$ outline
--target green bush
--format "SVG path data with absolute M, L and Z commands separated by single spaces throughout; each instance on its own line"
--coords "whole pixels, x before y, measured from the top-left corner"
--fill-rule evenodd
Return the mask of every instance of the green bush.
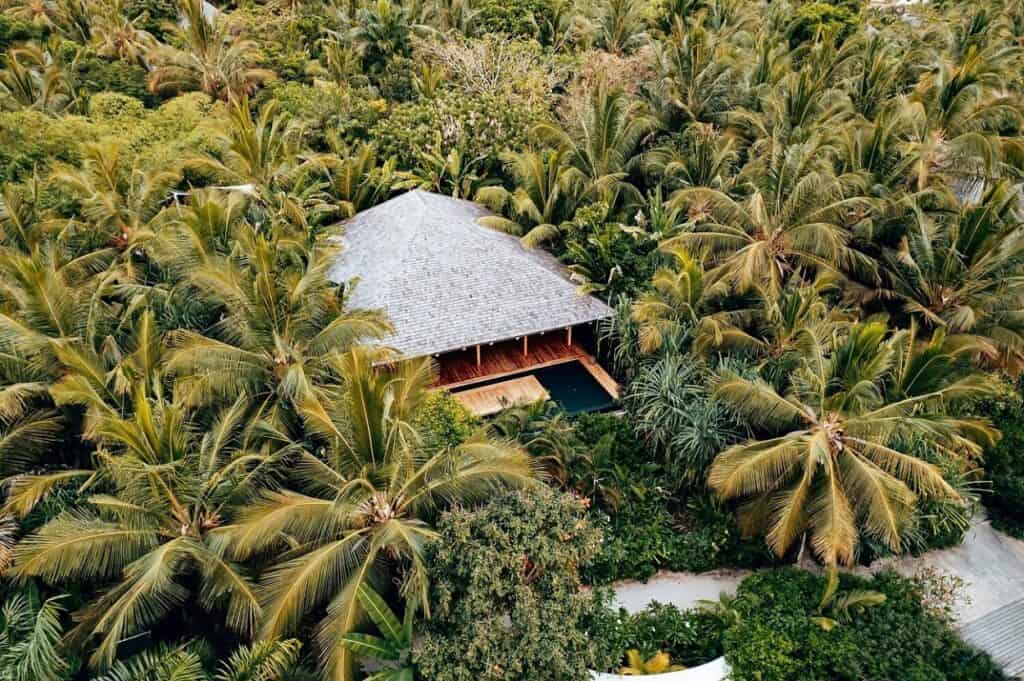
M 816 620 L 826 578 L 792 568 L 760 572 L 744 580 L 731 607 L 735 609 L 737 622 L 724 636 L 724 649 L 735 681 L 806 681 L 821 679 L 849 680 L 862 679 L 902 681 L 912 678 L 934 681 L 1001 681 L 1006 678 L 990 659 L 961 641 L 946 620 L 923 608 L 921 584 L 893 573 L 884 573 L 871 579 L 841 575 L 839 594 L 859 589 L 880 591 L 886 598 L 885 602 L 864 609 L 826 631 Z
M 326 149 L 328 135 L 335 135 L 343 141 L 350 143 L 367 139 L 368 131 L 380 118 L 387 109 L 387 103 L 367 89 L 343 87 L 327 82 L 310 85 L 279 80 L 270 83 L 262 93 L 261 99 L 276 99 L 281 111 L 301 123 L 308 142 L 315 149 Z
M 833 36 L 840 41 L 844 40 L 855 32 L 860 22 L 860 3 L 856 0 L 835 0 L 831 1 L 814 1 L 804 3 L 797 9 L 789 31 L 791 45 L 795 46 L 815 38 L 820 30 Z
M 541 38 L 545 25 L 553 18 L 553 10 L 551 0 L 483 0 L 477 6 L 476 26 L 484 33 L 499 33 L 517 37 Z
M 166 24 L 177 21 L 180 8 L 180 3 L 173 0 L 126 0 L 123 7 L 124 16 L 131 20 L 135 21 L 138 28 L 145 30 L 161 40 L 166 36 Z
M 89 100 L 88 112 L 89 118 L 95 122 L 106 122 L 125 118 L 140 119 L 144 116 L 145 111 L 143 103 L 139 100 L 123 94 L 111 92 L 103 92 L 95 95 Z
M 577 273 L 585 278 L 592 289 L 607 300 L 613 300 L 624 294 L 634 298 L 647 288 L 655 267 L 654 251 L 657 243 L 650 239 L 633 235 L 624 230 L 621 224 L 612 220 L 609 207 L 606 203 L 597 203 L 578 210 L 567 231 L 562 244 L 555 244 L 554 249 Z
M 119 93 L 99 93 L 90 100 L 89 117 L 73 116 L 52 117 L 38 111 L 0 112 L 0 182 L 19 182 L 29 177 L 35 168 L 43 175 L 57 163 L 77 164 L 81 158 L 80 149 L 83 142 L 116 142 L 123 147 L 131 160 L 142 170 L 167 169 L 178 167 L 190 156 L 214 148 L 220 111 L 205 94 L 192 93 L 174 98 L 155 110 L 142 109 L 135 98 Z
M 543 112 L 524 103 L 494 95 L 468 97 L 460 93 L 446 92 L 431 100 L 418 100 L 393 106 L 369 132 L 370 139 L 377 141 L 383 156 L 396 156 L 401 168 L 415 167 L 418 150 L 430 147 L 438 138 L 444 150 L 459 146 L 467 159 L 484 158 L 493 168 L 498 166 L 497 156 L 504 150 L 522 150 L 528 143 L 530 129 L 541 120 Z
M 0 183 L 20 181 L 30 176 L 37 166 L 43 172 L 53 161 L 73 163 L 80 159 L 79 146 L 82 141 L 96 138 L 97 130 L 86 118 L 77 116 L 51 117 L 39 111 L 23 110 L 12 112 L 0 112 Z
M 445 514 L 438 526 L 439 539 L 431 548 L 429 560 L 432 611 L 414 659 L 425 681 L 586 681 L 592 668 L 606 668 L 612 660 L 604 646 L 588 633 L 595 621 L 608 615 L 602 596 L 583 588 L 577 568 L 597 552 L 600 535 L 586 520 L 584 507 L 578 499 L 546 490 L 501 495 L 482 509 Z
M 641 612 L 630 614 L 621 608 L 615 617 L 598 623 L 601 628 L 592 630 L 592 635 L 608 643 L 608 647 L 622 655 L 630 649 L 636 649 L 646 659 L 659 652 L 667 652 L 674 664 L 681 664 L 690 667 L 702 664 L 721 656 L 723 652 L 722 643 L 726 622 L 716 614 L 698 609 L 681 611 L 673 605 L 654 602 Z M 625 659 L 617 659 L 609 670 L 614 670 L 623 663 Z
M 652 494 L 648 499 L 630 502 L 611 514 L 597 513 L 594 522 L 602 531 L 604 539 L 601 553 L 587 566 L 586 575 L 591 584 L 606 584 L 625 579 L 647 580 L 660 570 L 680 572 L 702 572 L 727 567 L 752 567 L 765 564 L 770 558 L 759 541 L 744 540 L 731 513 L 703 497 L 694 497 L 691 502 L 692 507 L 673 514 L 666 499 Z
M 21 20 L 13 19 L 4 15 L 0 15 L 0 53 L 4 52 L 12 45 L 18 43 L 40 38 L 41 32 L 38 28 L 27 22 Z
M 602 551 L 585 569 L 586 580 L 595 585 L 627 579 L 647 580 L 659 570 L 700 572 L 725 567 L 751 567 L 764 564 L 769 557 L 760 541 L 743 539 L 730 510 L 720 506 L 701 492 L 685 497 L 675 497 L 668 481 L 677 477 L 668 473 L 652 452 L 650 447 L 637 437 L 632 418 L 597 414 L 578 417 L 575 422 L 576 437 L 585 456 L 577 457 L 568 474 L 570 486 L 576 481 L 599 480 L 599 489 L 594 490 L 591 517 L 603 534 Z
M 147 83 L 147 72 L 141 66 L 118 60 L 110 61 L 99 56 L 89 47 L 84 48 L 70 41 L 63 41 L 59 46 L 60 59 L 66 63 L 74 63 L 74 78 L 76 90 L 87 95 L 108 91 L 120 93 L 142 101 L 151 107 L 157 103 L 157 99 L 149 90 Z
M 293 10 L 275 3 L 247 3 L 226 16 L 233 32 L 247 37 L 256 43 L 255 61 L 257 66 L 273 71 L 278 79 L 289 81 L 307 81 L 306 68 L 313 55 L 313 50 L 321 34 L 321 29 L 333 26 L 322 13 L 314 16 L 302 14 L 301 5 L 297 15 Z
M 431 393 L 416 415 L 416 425 L 424 434 L 424 446 L 429 452 L 457 446 L 465 442 L 480 425 L 480 421 L 447 392 L 438 391 Z
M 142 119 L 128 128 L 128 134 L 120 133 L 117 137 L 134 156 L 141 169 L 168 169 L 180 166 L 182 162 L 192 156 L 216 149 L 218 128 L 222 123 L 223 110 L 206 95 L 198 92 L 178 96 L 152 111 L 148 111 Z
M 734 629 L 727 633 L 725 641 L 729 651 L 727 658 L 731 666 L 735 665 L 732 676 L 737 680 L 750 679 L 761 681 L 790 678 L 799 670 L 798 662 L 791 657 L 797 646 L 783 634 L 772 627 L 758 622 L 754 622 Z
M 991 482 L 991 487 L 984 493 L 984 501 L 994 525 L 1000 529 L 1020 538 L 1024 538 L 1024 455 L 1024 404 L 1020 391 L 1020 381 L 1017 390 L 1002 400 L 994 401 L 980 411 L 989 416 L 1002 433 L 1002 440 L 985 452 L 984 467 L 986 476 Z

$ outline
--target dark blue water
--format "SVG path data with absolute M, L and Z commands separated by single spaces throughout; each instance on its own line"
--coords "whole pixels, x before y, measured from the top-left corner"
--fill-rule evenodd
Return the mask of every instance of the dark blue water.
M 570 415 L 600 411 L 612 407 L 614 403 L 612 398 L 579 361 L 572 361 L 536 370 L 532 373 L 548 391 L 552 399 L 557 403 Z

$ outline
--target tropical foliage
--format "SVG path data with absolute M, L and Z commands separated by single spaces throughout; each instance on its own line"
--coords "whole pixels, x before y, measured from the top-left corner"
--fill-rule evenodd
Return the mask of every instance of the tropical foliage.
M 999 678 L 990 665 L 921 608 L 916 587 L 892 578 L 825 586 L 795 572 L 752 579 L 738 599 L 685 616 L 657 610 L 614 633 L 602 595 L 580 587 L 675 571 L 816 561 L 831 568 L 957 543 L 985 504 L 999 527 L 1021 532 L 1024 492 L 1019 423 L 1024 346 L 1024 221 L 1018 204 L 1024 172 L 1024 7 L 1019 0 L 913 3 L 894 7 L 857 0 L 273 0 L 0 0 L 0 599 L 0 681 L 171 679 L 586 679 L 587 668 L 647 667 L 697 664 L 725 651 L 738 678 Z M 392 320 L 350 304 L 350 283 L 333 279 L 346 219 L 411 188 L 477 201 L 494 213 L 480 220 L 558 258 L 581 289 L 615 309 L 591 348 L 622 384 L 621 415 L 568 416 L 554 403 L 522 405 L 482 422 L 434 386 L 430 359 L 400 360 L 384 348 Z

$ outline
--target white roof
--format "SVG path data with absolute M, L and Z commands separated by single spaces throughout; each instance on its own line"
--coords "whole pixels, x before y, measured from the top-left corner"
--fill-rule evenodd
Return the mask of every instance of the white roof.
M 579 294 L 563 266 L 545 250 L 524 248 L 517 237 L 482 226 L 476 221 L 489 212 L 473 203 L 415 189 L 354 216 L 345 225 L 342 254 L 329 272 L 332 280 L 340 283 L 356 280 L 348 303 L 353 307 L 383 310 L 397 331 L 383 342 L 407 358 L 436 354 L 603 319 L 611 315 L 613 310 L 594 297 Z

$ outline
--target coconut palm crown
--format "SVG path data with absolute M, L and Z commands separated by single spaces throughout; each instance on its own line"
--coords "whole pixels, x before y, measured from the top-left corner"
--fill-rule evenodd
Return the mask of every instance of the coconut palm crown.
M 852 564 L 862 532 L 895 550 L 900 550 L 902 532 L 918 497 L 959 498 L 937 465 L 914 454 L 920 447 L 951 458 L 973 457 L 996 436 L 984 420 L 955 418 L 936 406 L 989 393 L 992 385 L 975 374 L 951 371 L 951 362 L 935 362 L 930 353 L 921 354 L 913 333 L 904 330 L 888 336 L 885 324 L 869 322 L 857 325 L 825 346 L 808 334 L 801 363 L 786 390 L 778 390 L 764 381 L 724 372 L 714 396 L 736 410 L 758 429 L 759 437 L 726 449 L 715 459 L 709 474 L 709 484 L 722 498 L 746 500 L 741 515 L 746 531 L 766 533 L 768 545 L 781 557 L 805 534 L 816 556 L 827 565 Z M 918 376 L 905 390 L 907 372 Z

